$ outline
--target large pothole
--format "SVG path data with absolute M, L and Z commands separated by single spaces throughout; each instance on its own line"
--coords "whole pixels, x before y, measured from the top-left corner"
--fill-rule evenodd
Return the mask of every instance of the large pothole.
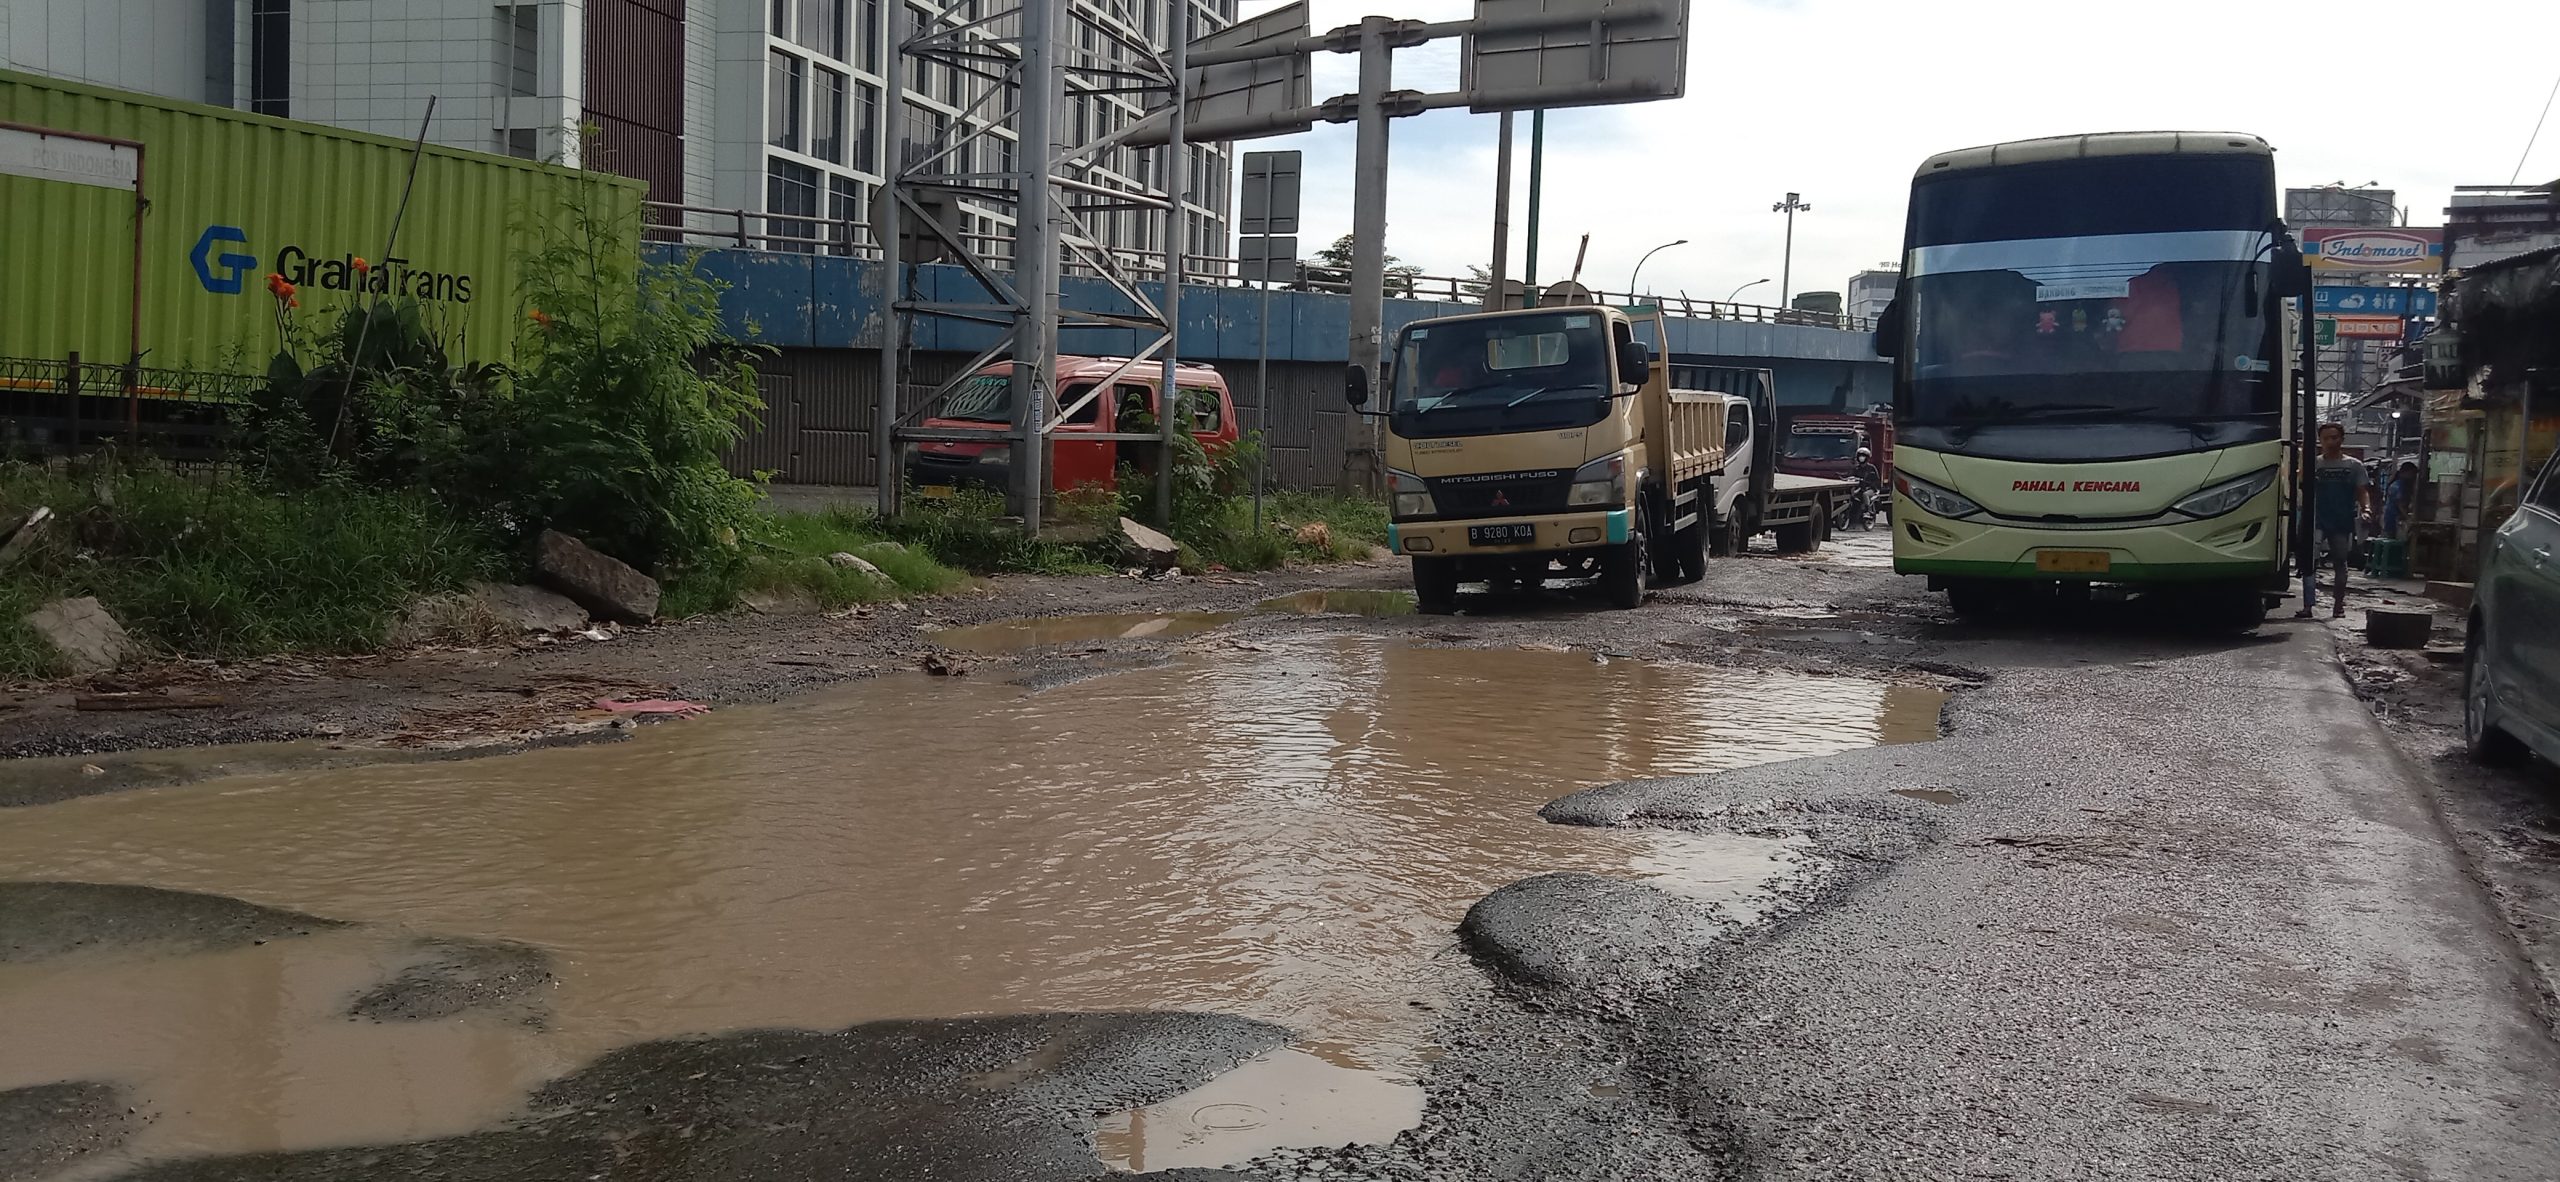
M 1546 825 L 1536 809 L 1559 793 L 1605 781 L 1717 769 L 1935 736 L 1942 693 L 1872 681 L 1597 658 L 1585 652 L 1443 649 L 1372 636 L 1277 637 L 1040 694 L 981 678 L 887 677 L 795 701 L 642 730 L 632 742 L 467 762 L 318 770 L 96 797 L 18 811 L 0 834 L 0 862 L 17 878 L 134 883 L 219 894 L 371 925 L 366 930 L 189 956 L 0 960 L 0 1089 L 70 1078 L 126 1081 L 159 1116 L 128 1149 L 129 1158 L 393 1141 L 488 1127 L 518 1113 L 527 1090 L 613 1048 L 655 1038 L 764 1026 L 833 1028 L 880 1019 L 1077 1010 L 1204 1010 L 1268 1020 L 1297 1031 L 1296 1043 L 1185 1097 L 1108 1122 L 1098 1141 L 1111 1165 L 1144 1169 L 1238 1161 L 1270 1149 L 1390 1135 L 1418 1114 L 1437 996 L 1429 964 L 1471 902 L 1507 882 L 1553 870 L 1642 878 L 1735 914 L 1797 855 L 1782 840 Z M 475 1012 L 424 1024 L 350 1023 L 348 1001 L 398 969 L 383 930 L 460 934 L 542 949 L 554 974 L 539 1023 Z

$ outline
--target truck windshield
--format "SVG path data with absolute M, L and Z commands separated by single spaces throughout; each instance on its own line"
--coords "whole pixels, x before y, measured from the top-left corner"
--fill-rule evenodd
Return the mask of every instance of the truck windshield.
M 1408 327 L 1399 339 L 1389 411 L 1391 429 L 1404 438 L 1513 432 L 1590 425 L 1610 411 L 1610 336 L 1606 316 L 1591 311 L 1561 310 L 1550 313 L 1419 324 Z
M 1785 452 L 1787 458 L 1810 460 L 1842 460 L 1852 458 L 1856 447 L 1856 437 L 1847 433 L 1833 432 L 1808 432 L 1789 435 Z
M 2231 156 L 2084 161 L 1935 178 L 1915 186 L 1905 273 L 1906 336 L 1898 363 L 1900 420 L 1911 442 L 1927 448 L 2018 459 L 2115 458 L 2217 447 L 2275 435 L 2282 410 L 2281 337 L 2270 294 L 2272 171 L 2263 157 Z

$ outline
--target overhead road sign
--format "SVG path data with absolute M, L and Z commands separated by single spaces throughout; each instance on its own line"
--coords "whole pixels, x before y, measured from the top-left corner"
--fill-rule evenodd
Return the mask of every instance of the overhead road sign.
M 1476 0 L 1475 25 L 1462 56 L 1461 87 L 1472 110 L 1484 112 L 1670 99 L 1684 94 L 1688 16 L 1686 0 Z

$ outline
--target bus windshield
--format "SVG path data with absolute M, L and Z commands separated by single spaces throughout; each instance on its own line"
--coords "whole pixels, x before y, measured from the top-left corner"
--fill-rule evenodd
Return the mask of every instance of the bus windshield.
M 1610 334 L 1608 317 L 1592 311 L 1561 310 L 1547 314 L 1439 322 L 1408 327 L 1398 343 L 1389 409 L 1390 425 L 1400 437 L 1410 438 L 1567 428 L 1595 423 L 1607 414 L 1611 406 Z
M 2014 458 L 2096 458 L 2165 453 L 2274 437 L 2282 408 L 2281 337 L 2270 294 L 2272 177 L 2263 157 L 2213 157 L 2078 161 L 1935 178 L 1915 187 L 1903 293 L 1907 332 L 1899 355 L 1900 419 L 1920 447 Z

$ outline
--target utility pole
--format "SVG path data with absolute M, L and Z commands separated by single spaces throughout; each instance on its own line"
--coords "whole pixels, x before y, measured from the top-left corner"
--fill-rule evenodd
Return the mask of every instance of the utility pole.
M 1172 492 L 1177 432 L 1188 427 L 1177 379 L 1180 322 L 1179 307 L 1190 220 L 1187 210 L 1188 154 L 1185 133 L 1186 106 L 1180 89 L 1187 65 L 1190 0 L 1173 0 L 1168 36 L 1171 79 L 1175 80 L 1174 100 L 1169 107 L 1170 123 L 1167 170 L 1168 225 L 1165 256 L 1163 316 L 1166 335 L 1162 376 L 1157 402 L 1161 440 L 1156 483 L 1157 525 L 1170 533 L 1173 517 Z M 1026 7 L 1061 5 L 1064 0 L 1026 0 Z
M 1772 205 L 1773 212 L 1783 212 L 1786 216 L 1785 246 L 1782 257 L 1781 308 L 1790 307 L 1791 287 L 1792 227 L 1794 216 L 1799 212 L 1808 212 L 1813 208 L 1810 204 L 1802 201 L 1799 193 L 1789 191 L 1781 201 Z
M 1012 509 L 1030 534 L 1039 533 L 1046 497 L 1047 409 L 1056 367 L 1059 243 L 1050 173 L 1055 147 L 1053 116 L 1061 83 L 1055 55 L 1057 40 L 1054 22 L 1062 5 L 1054 0 L 1030 0 L 1021 7 L 1021 100 L 1017 128 L 1021 142 L 1014 252 L 1015 279 L 1022 311 L 1016 321 L 1011 386 L 1014 428 Z M 893 79 L 901 63 L 891 62 Z
M 1537 302 L 1539 241 L 1543 170 L 1543 136 L 1546 111 L 1540 109 L 1532 112 L 1526 224 L 1524 279 L 1524 296 L 1527 304 L 1535 306 Z
M 1512 180 L 1514 128 L 1514 112 L 1504 111 L 1498 116 L 1498 137 L 1494 210 L 1494 238 L 1489 279 L 1483 302 L 1487 309 L 1505 307 L 1504 290 L 1508 281 L 1509 224 Z

